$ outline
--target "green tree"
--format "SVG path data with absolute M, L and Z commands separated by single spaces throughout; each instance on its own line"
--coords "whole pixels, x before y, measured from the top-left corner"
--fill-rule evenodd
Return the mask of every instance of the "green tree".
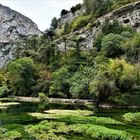
M 58 24 L 58 21 L 56 17 L 54 17 L 51 22 L 51 27 L 54 29 L 56 29 Z
M 55 53 L 56 49 L 55 51 L 55 45 L 53 44 L 49 45 L 43 44 L 45 45 L 41 45 L 38 51 L 38 58 L 37 58 L 39 62 L 49 65 L 50 63 L 54 61 L 56 53 L 55 55 Z
M 90 94 L 89 90 L 89 86 L 92 79 L 94 78 L 95 74 L 95 70 L 91 67 L 85 67 L 81 66 L 79 70 L 80 71 L 75 72 L 73 76 L 71 77 L 69 81 L 70 83 L 70 91 L 72 95 L 73 98 L 91 98 L 94 96 Z
M 127 41 L 125 47 L 126 55 L 128 60 L 134 63 L 139 63 L 140 61 L 140 33 L 136 33 L 133 38 Z
M 50 86 L 49 95 L 52 97 L 61 97 L 70 98 L 71 96 L 69 92 L 69 85 L 68 80 L 70 76 L 70 74 L 67 67 L 65 66 L 63 66 L 63 67 L 59 69 L 52 74 L 52 85 Z
M 36 82 L 36 67 L 32 59 L 27 57 L 23 57 L 25 58 L 21 58 L 14 61 L 11 61 L 9 65 L 8 66 L 8 70 L 11 81 L 11 83 L 12 91 L 13 91 L 15 95 L 30 96 L 32 95 L 33 91 L 33 87 L 35 86 Z
M 116 59 L 117 60 L 110 59 L 109 63 L 107 63 L 100 65 L 100 67 L 96 76 L 94 80 L 90 84 L 90 92 L 94 94 L 101 100 L 107 100 L 110 96 L 114 96 L 118 93 L 128 93 L 132 94 L 135 90 L 136 78 L 137 80 L 136 76 L 135 67 L 132 65 L 127 63 L 125 60 L 121 59 L 122 60 Z
M 123 50 L 122 45 L 123 44 L 125 40 L 124 39 L 121 35 L 115 34 L 111 34 L 113 33 L 109 34 L 103 38 L 102 42 L 101 46 L 102 44 L 102 46 L 101 50 L 103 54 L 107 57 L 114 58 L 121 56 L 123 54 Z

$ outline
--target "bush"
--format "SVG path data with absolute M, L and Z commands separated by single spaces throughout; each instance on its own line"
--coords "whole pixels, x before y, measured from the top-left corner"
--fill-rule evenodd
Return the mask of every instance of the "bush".
M 1 86 L 0 89 L 0 97 L 7 97 L 8 95 L 8 90 L 7 86 Z
M 37 75 L 36 72 L 36 65 L 35 65 L 33 60 L 32 59 L 28 57 L 23 57 L 25 58 L 21 58 L 10 62 L 8 66 L 8 70 L 11 84 L 12 88 L 12 90 L 15 94 L 16 95 L 30 96 L 31 95 L 33 91 L 33 87 L 35 86 L 36 82 Z
M 125 60 L 121 59 L 122 60 L 117 59 L 115 60 L 111 59 L 110 58 L 109 63 L 107 63 L 100 65 L 99 70 L 96 76 L 90 84 L 90 91 L 91 93 L 95 93 L 101 100 L 107 100 L 109 96 L 113 96 L 113 97 L 119 93 L 127 93 L 131 94 L 135 92 L 135 85 L 137 85 L 136 79 L 137 79 L 136 75 L 135 68 L 134 66 L 126 62 Z
M 3 137 L 4 140 L 15 140 L 22 139 L 22 134 L 20 132 L 16 131 L 12 130 L 14 131 L 9 131 L 4 134 Z
M 66 15 L 70 12 L 64 9 L 61 11 L 61 17 Z
M 140 46 L 140 33 L 136 33 L 133 38 L 127 41 L 125 47 L 126 55 L 128 60 L 134 63 L 137 63 L 139 61 L 140 57 L 140 48 L 139 50 Z
M 87 15 L 89 16 L 80 16 L 73 21 L 70 26 L 71 30 L 74 31 L 80 29 L 82 27 L 86 26 L 89 22 L 91 19 L 91 15 Z
M 44 101 L 48 100 L 47 96 L 43 93 L 39 93 L 38 96 L 40 100 L 40 101 Z
M 102 47 L 101 50 L 103 54 L 107 57 L 115 58 L 121 56 L 123 54 L 123 50 L 122 47 L 121 47 L 124 42 L 124 38 L 120 35 L 116 34 L 111 34 L 113 33 L 109 34 L 102 39 L 102 45 L 101 43 Z
M 56 97 L 54 98 L 58 97 L 62 97 L 61 98 L 63 97 L 68 98 L 70 97 L 69 90 L 69 85 L 68 81 L 70 74 L 68 69 L 65 65 L 64 67 L 62 67 L 56 71 L 52 74 L 52 83 L 49 90 L 49 95 L 52 97 Z
M 72 7 L 70 10 L 74 15 L 76 11 L 81 9 L 82 5 L 81 4 L 77 4 L 77 5 Z

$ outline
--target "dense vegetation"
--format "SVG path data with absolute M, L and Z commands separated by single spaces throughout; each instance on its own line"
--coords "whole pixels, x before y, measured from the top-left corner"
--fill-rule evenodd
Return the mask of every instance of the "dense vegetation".
M 115 9 L 120 8 L 120 7 L 133 2 L 140 1 L 138 0 L 84 0 L 84 5 L 86 9 L 86 13 L 88 14 L 92 14 L 97 17 L 102 16 L 100 15 L 106 14 L 106 13 L 114 10 Z
M 128 109 L 128 105 L 140 106 L 140 33 L 133 28 L 128 26 L 124 26 L 116 21 L 105 20 L 105 22 L 101 24 L 96 19 L 104 14 L 124 5 L 138 0 L 85 0 L 83 5 L 78 4 L 69 11 L 63 9 L 61 13 L 61 17 L 65 17 L 70 12 L 74 14 L 83 7 L 85 8 L 85 12 L 73 20 L 70 24 L 66 24 L 58 29 L 60 25 L 59 20 L 54 17 L 49 29 L 45 31 L 44 35 L 40 36 L 34 36 L 26 38 L 17 44 L 15 55 L 17 59 L 12 61 L 4 68 L 0 70 L 0 140 L 69 140 L 126 140 L 140 140 L 140 109 Z M 48 97 L 59 98 L 96 99 L 96 106 L 92 104 L 58 104 L 48 103 Z M 99 27 L 100 30 L 92 43 L 92 47 L 86 48 L 84 44 L 86 39 L 84 35 L 76 33 L 81 29 L 87 31 L 92 30 L 93 27 Z M 17 102 L 18 98 L 14 98 L 13 96 L 34 96 L 40 98 L 40 102 Z M 99 107 L 100 102 L 102 103 L 113 104 L 116 108 L 118 104 L 127 109 L 118 109 L 113 108 L 105 109 Z M 58 47 L 58 43 L 63 42 L 63 48 Z M 10 96 L 10 98 L 2 98 Z
M 85 40 L 84 36 L 80 35 L 73 34 L 68 38 L 62 35 L 61 39 L 65 42 L 69 39 L 72 43 L 65 47 L 63 51 L 58 48 L 56 42 L 54 41 L 55 35 L 54 31 L 57 27 L 57 19 L 53 18 L 50 30 L 46 30 L 46 34 L 40 37 L 34 36 L 29 38 L 25 40 L 26 44 L 23 50 L 17 49 L 18 59 L 10 62 L 6 69 L 0 71 L 0 98 L 8 95 L 31 96 L 37 96 L 42 93 L 49 97 L 74 98 L 90 99 L 97 98 L 102 101 L 108 101 L 113 103 L 126 104 L 133 98 L 139 98 L 140 82 L 140 63 L 139 65 L 140 57 L 140 33 L 136 33 L 135 29 L 128 27 L 122 25 L 116 21 L 113 21 L 111 24 L 107 19 L 103 25 L 99 25 L 102 31 L 98 35 L 93 43 L 94 48 L 90 49 L 85 49 L 79 45 Z M 102 9 L 97 11 L 96 5 L 92 11 L 90 2 L 95 2 L 90 0 L 86 0 L 84 3 L 87 11 L 85 15 L 78 17 L 70 26 L 72 31 L 76 30 L 81 27 L 86 25 L 89 20 L 93 18 L 93 13 L 97 15 L 98 16 L 105 13 L 100 13 L 101 11 L 108 12 Z M 120 1 L 111 1 L 103 1 L 108 6 L 117 7 L 123 4 L 129 3 L 131 1 L 126 1 L 123 3 Z M 99 6 L 103 8 L 106 8 L 105 6 Z M 109 11 L 113 8 L 107 8 Z M 95 4 L 99 7 L 97 3 Z M 89 13 L 90 10 L 92 13 Z M 90 26 L 87 28 L 91 28 Z

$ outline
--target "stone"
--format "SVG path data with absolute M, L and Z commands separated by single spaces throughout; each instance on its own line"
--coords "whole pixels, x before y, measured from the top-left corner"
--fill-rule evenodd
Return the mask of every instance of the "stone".
M 16 43 L 18 40 L 22 40 L 23 37 L 27 37 L 33 35 L 42 35 L 41 31 L 39 30 L 37 26 L 32 20 L 21 14 L 13 10 L 8 7 L 4 6 L 0 4 L 0 68 L 4 67 L 10 60 L 14 59 L 14 48 L 16 48 Z
M 100 17 L 95 21 L 98 23 L 103 24 L 107 18 L 111 23 L 114 20 L 118 20 L 118 22 L 125 26 L 129 26 L 128 25 L 132 27 L 138 32 L 140 32 L 140 1 L 123 6 L 118 9 L 117 9 L 112 12 L 106 14 Z M 69 39 L 71 35 L 75 34 L 76 35 L 81 35 L 81 34 L 85 36 L 85 40 L 84 41 L 80 43 L 81 48 L 83 47 L 87 49 L 90 49 L 94 47 L 93 44 L 93 43 L 97 36 L 101 31 L 100 25 L 99 27 L 95 26 L 90 29 L 87 29 L 84 27 L 79 30 L 78 30 L 67 35 L 66 36 L 67 40 L 66 43 L 67 49 L 70 46 L 68 42 Z M 64 48 L 64 44 L 62 40 L 57 40 L 57 41 L 56 45 L 59 46 L 59 49 Z M 70 15 L 68 13 L 65 18 L 65 20 L 62 18 L 65 22 L 70 18 L 72 19 Z M 82 15 L 82 11 L 80 14 Z M 78 15 L 75 16 L 75 17 L 76 18 Z

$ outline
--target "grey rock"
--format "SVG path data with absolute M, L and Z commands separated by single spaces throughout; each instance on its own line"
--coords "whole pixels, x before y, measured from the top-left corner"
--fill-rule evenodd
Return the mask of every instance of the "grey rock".
M 15 58 L 14 55 L 14 48 L 16 48 L 16 43 L 18 40 L 22 40 L 23 37 L 27 37 L 33 35 L 42 35 L 41 31 L 39 30 L 37 26 L 32 20 L 17 12 L 13 10 L 8 7 L 4 6 L 0 4 L 0 68 L 4 67 L 9 61 Z
M 124 26 L 128 26 L 128 25 L 136 29 L 137 32 L 140 32 L 140 1 L 139 1 L 137 2 L 136 2 L 126 5 L 103 16 L 98 18 L 97 21 L 97 23 L 103 24 L 106 19 L 108 19 L 111 23 L 114 20 L 118 20 L 119 22 L 120 23 L 124 25 Z M 81 35 L 81 34 L 85 36 L 85 40 L 80 43 L 80 46 L 84 48 L 90 49 L 94 47 L 93 44 L 93 43 L 97 36 L 101 31 L 100 25 L 99 27 L 94 26 L 94 27 L 90 29 L 86 29 L 85 27 L 70 34 L 66 36 L 67 40 L 66 45 L 68 47 L 70 47 L 69 39 L 71 35 L 75 34 L 77 35 Z M 62 40 L 60 39 L 61 40 L 57 40 L 56 44 L 59 48 L 63 50 L 64 48 L 64 44 Z M 65 17 L 60 20 L 64 21 L 63 24 L 67 21 L 68 21 L 68 18 L 73 19 L 70 15 L 69 12 Z M 76 18 L 78 15 L 78 14 L 74 17 Z M 82 15 L 82 12 L 79 14 Z

